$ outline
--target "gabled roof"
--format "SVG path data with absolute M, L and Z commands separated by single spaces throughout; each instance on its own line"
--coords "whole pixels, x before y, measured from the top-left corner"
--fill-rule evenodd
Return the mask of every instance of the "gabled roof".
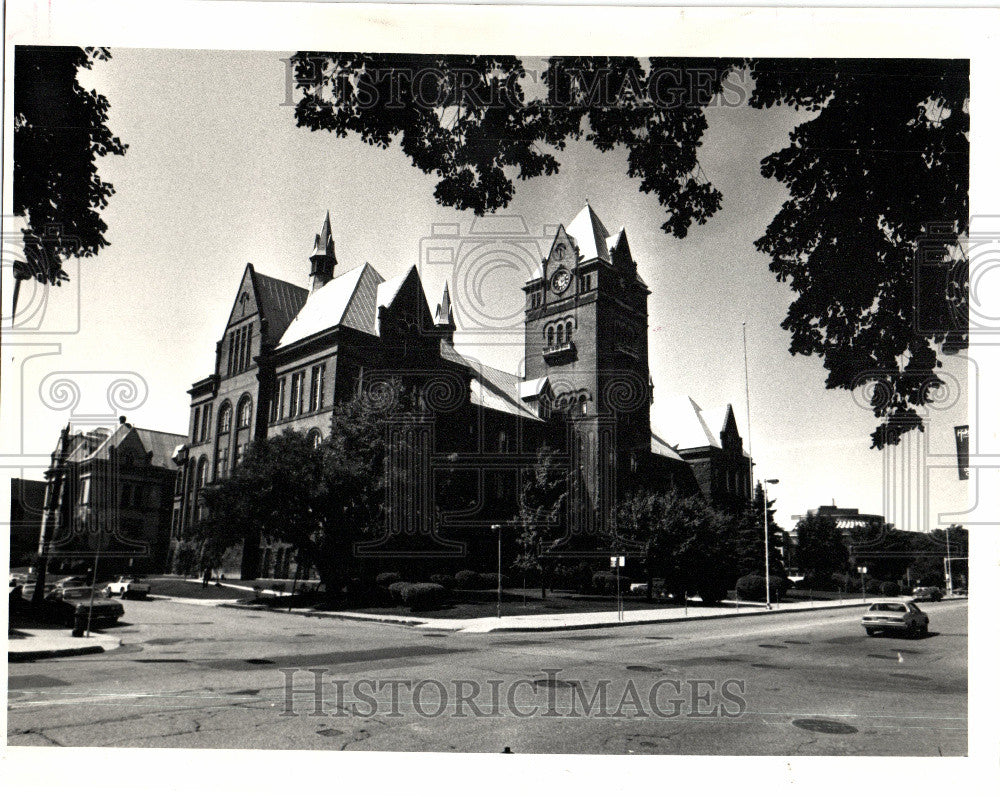
M 655 429 L 651 429 L 651 449 L 652 453 L 672 459 L 683 461 L 683 459 L 673 447 L 669 445 Z
M 186 435 L 169 433 L 136 427 L 126 423 L 118 426 L 113 430 L 101 428 L 81 436 L 81 443 L 69 454 L 68 461 L 80 463 L 89 460 L 105 460 L 109 458 L 112 447 L 119 448 L 127 442 L 152 455 L 150 465 L 161 468 L 176 469 L 172 457 L 175 449 L 186 442 Z
M 689 396 L 674 396 L 661 401 L 654 401 L 652 412 L 656 426 L 662 439 L 675 449 L 682 450 L 706 447 L 722 448 L 719 439 L 707 423 L 698 404 Z
M 520 399 L 525 400 L 536 398 L 544 391 L 549 381 L 548 375 L 531 380 L 525 381 L 520 383 L 519 392 Z
M 656 433 L 673 448 L 679 451 L 707 447 L 722 448 L 722 433 L 731 422 L 736 427 L 735 416 L 731 404 L 704 410 L 689 396 L 673 396 L 661 401 L 654 401 L 651 419 L 658 431 Z M 744 456 L 750 456 L 744 451 Z
M 274 344 L 281 338 L 291 321 L 304 305 L 309 295 L 308 290 L 285 281 L 261 273 L 253 269 L 253 280 L 258 299 L 261 314 L 267 319 L 268 342 Z
M 581 260 L 585 261 L 598 258 L 610 263 L 610 255 L 607 241 L 609 234 L 604 225 L 591 208 L 588 202 L 566 229 L 567 233 L 574 239 L 580 251 Z
M 339 325 L 348 326 L 375 335 L 376 305 L 376 293 L 384 279 L 370 264 L 366 263 L 362 266 L 342 273 L 320 288 L 311 293 L 280 339 L 278 346 L 283 347 Z
M 467 367 L 473 373 L 470 388 L 470 399 L 472 404 L 526 418 L 537 420 L 537 416 L 518 394 L 521 380 L 518 376 L 483 364 L 471 357 L 467 357 L 459 352 L 447 340 L 442 340 L 440 346 L 441 356 L 445 359 Z

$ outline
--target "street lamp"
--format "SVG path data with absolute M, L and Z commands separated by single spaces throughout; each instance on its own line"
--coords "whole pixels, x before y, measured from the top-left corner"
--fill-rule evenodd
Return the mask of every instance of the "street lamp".
M 501 619 L 501 607 L 502 592 L 501 569 L 502 537 L 502 524 L 492 524 L 491 529 L 497 531 L 497 618 Z
M 765 479 L 763 483 L 763 491 L 764 503 L 763 507 L 764 519 L 764 541 L 765 563 L 765 577 L 766 609 L 771 610 L 770 593 L 769 535 L 768 520 L 768 511 L 767 484 L 776 484 L 780 481 L 777 479 Z

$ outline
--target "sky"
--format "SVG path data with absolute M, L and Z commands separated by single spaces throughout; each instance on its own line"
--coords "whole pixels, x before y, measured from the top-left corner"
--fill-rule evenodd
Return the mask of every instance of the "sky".
M 824 503 L 885 515 L 899 526 L 918 530 L 960 520 L 969 503 L 965 482 L 957 481 L 953 426 L 968 422 L 966 358 L 944 358 L 952 391 L 947 407 L 927 410 L 927 433 L 908 435 L 904 445 L 887 454 L 868 448 L 876 420 L 856 395 L 825 389 L 821 360 L 788 354 L 789 336 L 779 327 L 793 293 L 768 272 L 767 259 L 752 246 L 787 196 L 782 185 L 759 176 L 759 160 L 786 143 L 790 129 L 808 116 L 786 109 L 756 110 L 742 106 L 710 109 L 700 159 L 705 174 L 724 195 L 721 212 L 680 241 L 663 233 L 664 209 L 626 176 L 625 152 L 600 153 L 584 142 L 571 143 L 559 154 L 560 174 L 518 183 L 509 208 L 482 219 L 434 203 L 435 178 L 417 171 L 395 146 L 383 149 L 295 127 L 293 108 L 286 103 L 284 52 L 114 49 L 112 60 L 80 79 L 109 98 L 111 130 L 130 146 L 125 157 L 102 160 L 99 173 L 117 190 L 103 213 L 110 247 L 70 268 L 74 281 L 45 296 L 43 327 L 73 332 L 56 336 L 59 352 L 31 359 L 7 345 L 3 366 L 21 378 L 5 381 L 6 396 L 20 406 L 21 452 L 48 453 L 70 412 L 41 402 L 57 371 L 90 372 L 75 377 L 84 394 L 76 414 L 109 412 L 93 372 L 135 372 L 148 387 L 126 412 L 135 425 L 180 433 L 187 432 L 190 383 L 208 375 L 245 265 L 299 285 L 308 285 L 308 256 L 326 211 L 330 212 L 340 270 L 370 262 L 387 280 L 418 264 L 432 306 L 448 279 L 457 316 L 459 345 L 489 365 L 517 371 L 523 345 L 521 285 L 549 247 L 544 238 L 576 215 L 587 199 L 612 233 L 624 224 L 641 275 L 649 286 L 650 367 L 656 395 L 688 394 L 705 408 L 732 403 L 745 445 L 748 439 L 743 324 L 748 342 L 750 436 L 757 477 L 779 479 L 770 489 L 780 524 Z M 485 316 L 514 319 L 507 332 L 481 328 Z M 428 252 L 452 248 L 452 262 L 428 263 Z M 528 253 L 512 260 L 497 255 L 506 250 Z

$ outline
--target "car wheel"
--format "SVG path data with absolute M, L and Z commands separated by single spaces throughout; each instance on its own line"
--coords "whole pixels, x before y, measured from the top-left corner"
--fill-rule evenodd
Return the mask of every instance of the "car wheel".
M 872 628 L 867 628 L 865 629 L 866 631 L 868 636 L 874 636 L 876 632 L 876 630 Z

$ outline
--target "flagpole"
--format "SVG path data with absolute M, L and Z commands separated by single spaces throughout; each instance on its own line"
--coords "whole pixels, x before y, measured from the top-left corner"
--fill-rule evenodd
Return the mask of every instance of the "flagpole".
M 747 443 L 749 459 L 749 471 L 748 475 L 749 479 L 749 499 L 752 506 L 753 498 L 753 471 L 752 448 L 750 420 L 750 404 L 749 381 L 746 327 L 745 320 L 742 324 L 743 344 L 744 354 L 745 376 L 746 409 L 747 417 Z

